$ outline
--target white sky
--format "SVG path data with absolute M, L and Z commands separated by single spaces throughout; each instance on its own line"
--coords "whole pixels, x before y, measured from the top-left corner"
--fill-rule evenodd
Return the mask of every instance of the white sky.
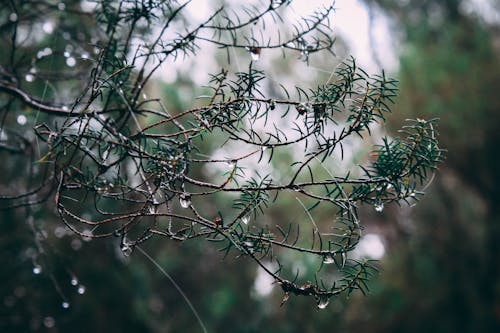
M 336 10 L 331 22 L 332 22 L 334 33 L 337 34 L 346 41 L 350 49 L 350 53 L 355 57 L 359 64 L 370 72 L 379 71 L 378 65 L 373 59 L 373 51 L 370 46 L 369 23 L 369 19 L 366 6 L 358 0 L 336 0 L 334 6 Z M 376 53 L 380 59 L 382 67 L 389 71 L 393 71 L 397 69 L 398 61 L 389 36 L 391 35 L 388 26 L 388 22 L 386 18 L 377 13 L 373 22 L 373 30 L 372 35 L 376 41 L 374 43 L 377 47 Z M 312 12 L 315 8 L 319 8 L 323 5 L 328 5 L 332 1 L 322 0 L 309 0 L 305 1 L 296 1 L 292 3 L 297 13 L 307 13 Z

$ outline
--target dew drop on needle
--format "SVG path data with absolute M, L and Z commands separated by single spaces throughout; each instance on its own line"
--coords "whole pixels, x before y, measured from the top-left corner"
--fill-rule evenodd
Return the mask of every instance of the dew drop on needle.
M 189 194 L 185 193 L 182 193 L 179 198 L 179 202 L 182 208 L 188 208 L 191 204 L 191 196 Z
M 132 247 L 127 244 L 123 244 L 121 247 L 121 250 L 124 256 L 127 257 L 131 255 L 133 250 Z
M 376 212 L 382 212 L 384 208 L 384 204 L 382 203 L 378 203 L 374 205 L 374 208 Z
M 79 294 L 84 294 L 86 290 L 85 286 L 81 285 L 79 285 L 77 291 Z
M 331 264 L 335 262 L 334 256 L 329 254 L 323 257 L 323 263 L 326 264 Z
M 38 275 L 42 273 L 42 268 L 39 264 L 35 264 L 33 268 L 33 274 Z
M 329 297 L 326 295 L 320 295 L 318 298 L 317 303 L 317 307 L 320 309 L 324 309 L 328 306 L 329 302 Z
M 243 215 L 241 218 L 241 220 L 244 224 L 248 224 L 250 221 L 250 215 L 248 214 Z

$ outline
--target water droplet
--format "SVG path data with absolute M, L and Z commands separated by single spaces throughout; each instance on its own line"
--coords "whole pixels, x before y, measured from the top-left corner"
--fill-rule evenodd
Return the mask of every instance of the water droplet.
M 17 120 L 17 123 L 22 126 L 26 124 L 27 123 L 27 119 L 26 116 L 22 115 L 19 115 L 16 120 Z
M 245 241 L 244 244 L 247 249 L 250 253 L 254 253 L 255 252 L 254 243 L 255 242 L 249 241 Z
M 244 242 L 245 246 L 246 246 L 250 248 L 254 246 L 254 243 L 251 241 L 246 241 Z
M 86 290 L 85 286 L 81 285 L 79 285 L 77 291 L 79 294 L 84 294 Z
M 9 20 L 12 22 L 16 22 L 18 20 L 18 16 L 17 13 L 14 12 L 9 15 Z
M 262 148 L 261 146 L 261 151 L 263 152 L 267 150 L 267 147 L 263 146 Z
M 89 58 L 89 54 L 85 52 L 86 53 L 82 53 L 81 56 L 82 59 L 88 59 Z
M 65 309 L 69 308 L 70 305 L 69 302 L 64 301 L 65 302 L 62 302 L 61 306 L 63 306 L 61 307 Z
M 191 198 L 190 194 L 186 193 L 184 193 L 180 195 L 179 201 L 182 208 L 188 208 L 191 204 Z
M 344 268 L 347 258 L 347 256 L 345 252 L 341 252 L 341 255 L 342 263 L 341 267 Z
M 275 2 L 271 1 L 270 8 L 272 9 L 276 9 L 280 7 L 282 3 L 283 2 Z
M 231 160 L 227 162 L 227 166 L 231 169 L 233 169 L 237 162 L 236 160 Z
M 75 286 L 78 285 L 78 280 L 75 276 L 73 278 L 72 276 L 71 282 L 70 280 L 71 285 Z
M 260 59 L 261 53 L 261 49 L 258 47 L 249 47 L 246 49 L 250 52 L 252 61 L 258 61 Z
M 63 2 L 59 2 L 57 8 L 58 6 L 58 9 L 62 11 L 65 10 L 66 6 Z
M 55 319 L 53 317 L 47 316 L 49 317 L 45 317 L 43 322 L 45 327 L 49 328 L 53 328 L 55 325 Z
M 69 58 L 71 56 L 70 52 L 66 51 L 64 53 L 64 57 L 67 58 Z
M 330 254 L 328 254 L 323 257 L 323 263 L 326 264 L 331 264 L 335 262 L 334 255 Z
M 327 307 L 329 303 L 329 299 L 328 295 L 320 295 L 317 299 L 317 307 L 320 309 L 325 309 Z
M 158 192 L 154 194 L 157 196 L 152 198 L 152 202 L 150 206 L 149 207 L 149 213 L 152 214 L 157 214 L 159 210 L 160 203 L 157 197 L 161 199 L 161 194 L 162 193 Z
M 76 64 L 76 59 L 74 57 L 70 57 L 66 59 L 66 62 L 67 66 L 72 67 L 74 67 Z
M 39 264 L 35 264 L 33 268 L 33 274 L 37 275 L 42 273 L 42 268 Z
M 287 292 L 285 292 L 285 294 L 283 296 L 282 301 L 280 306 L 282 306 L 289 300 L 290 296 L 291 295 Z
M 133 252 L 133 248 L 127 244 L 122 244 L 121 249 L 122 252 L 125 257 L 129 257 L 132 253 Z
M 62 105 L 62 110 L 64 111 L 68 111 L 68 106 L 64 105 L 63 107 Z
M 25 80 L 28 82 L 33 82 L 35 78 L 35 76 L 29 73 L 27 75 L 26 73 Z
M 275 110 L 276 108 L 276 102 L 273 100 L 271 100 L 269 104 L 269 109 L 271 110 Z
M 384 208 L 384 204 L 380 202 L 381 203 L 376 203 L 374 206 L 375 211 L 378 212 L 382 212 Z
M 250 215 L 247 213 L 245 214 L 241 217 L 241 221 L 245 224 L 248 224 L 250 221 Z

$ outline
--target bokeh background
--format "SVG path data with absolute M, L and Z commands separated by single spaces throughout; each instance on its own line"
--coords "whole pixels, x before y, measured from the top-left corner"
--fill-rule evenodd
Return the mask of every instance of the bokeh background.
M 368 297 L 358 294 L 333 302 L 324 310 L 318 310 L 311 299 L 293 298 L 280 308 L 282 295 L 279 288 L 271 286 L 254 265 L 244 259 L 223 258 L 215 246 L 202 242 L 171 243 L 162 239 L 149 241 L 144 248 L 184 290 L 210 332 L 500 332 L 499 230 L 500 205 L 500 3 L 494 0 L 367 0 L 362 1 L 336 1 L 339 9 L 331 21 L 339 39 L 335 47 L 337 58 L 312 58 L 309 67 L 293 57 L 262 59 L 262 65 L 271 68 L 276 79 L 312 85 L 327 80 L 336 65 L 351 53 L 372 73 L 384 68 L 400 81 L 400 94 L 386 125 L 379 130 L 395 136 L 406 118 L 439 118 L 440 143 L 447 151 L 445 161 L 426 190 L 427 194 L 416 206 L 386 207 L 382 213 L 375 212 L 372 207 L 361 207 L 361 218 L 372 241 L 365 243 L 366 255 L 379 258 L 380 274 L 371 283 L 371 293 Z M 47 206 L 0 211 L 0 332 L 201 332 L 195 317 L 172 284 L 154 265 L 138 252 L 126 259 L 120 252 L 118 243 L 113 240 L 83 240 L 66 231 L 51 208 Z M 160 94 L 171 110 L 181 110 L 204 91 L 200 85 L 204 79 L 181 64 L 176 74 L 157 79 L 153 94 Z M 0 188 L 27 181 L 17 167 L 24 161 L 3 154 L 0 166 Z M 64 22 L 66 31 L 52 31 L 61 27 L 43 26 L 51 33 L 77 32 L 80 22 Z M 30 117 L 16 118 L 12 126 L 30 126 Z M 198 59 L 202 66 L 220 65 L 225 59 L 221 56 L 208 64 Z M 0 7 L 1 20 L 9 19 L 9 9 Z M 41 248 L 45 252 L 35 261 L 32 254 Z M 49 42 L 40 38 L 38 48 Z M 80 1 L 67 1 L 69 7 Z

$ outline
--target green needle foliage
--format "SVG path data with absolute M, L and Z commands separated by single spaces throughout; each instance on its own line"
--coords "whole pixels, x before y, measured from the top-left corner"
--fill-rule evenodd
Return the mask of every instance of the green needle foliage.
M 410 121 L 402 130 L 400 138 L 386 138 L 374 149 L 371 162 L 334 176 L 327 166 L 343 157 L 350 137 L 368 138 L 374 125 L 383 123 L 397 90 L 396 82 L 384 74 L 371 76 L 358 67 L 354 59 L 342 63 L 335 72 L 333 82 L 313 88 L 296 86 L 295 90 L 270 94 L 264 88 L 267 74 L 254 67 L 263 49 L 289 54 L 297 53 L 306 61 L 315 52 L 329 52 L 334 42 L 328 23 L 333 4 L 294 24 L 290 34 L 278 29 L 285 24 L 282 15 L 291 2 L 274 0 L 255 6 L 243 6 L 235 10 L 221 6 L 200 22 L 192 23 L 188 13 L 189 1 L 97 0 L 92 12 L 82 10 L 78 1 L 67 1 L 63 7 L 50 1 L 16 1 L 0 10 L 3 49 L 1 53 L 0 96 L 2 119 L 1 155 L 20 154 L 27 161 L 35 161 L 25 175 L 31 180 L 16 189 L 8 189 L 0 198 L 3 210 L 53 202 L 62 222 L 82 238 L 119 238 L 123 255 L 129 256 L 136 246 L 155 236 L 181 242 L 207 240 L 216 243 L 224 254 L 246 257 L 254 261 L 283 289 L 285 302 L 291 295 L 313 296 L 320 308 L 325 308 L 331 297 L 358 291 L 368 292 L 367 280 L 376 272 L 373 264 L 349 256 L 363 233 L 357 212 L 361 204 L 373 205 L 379 212 L 386 204 L 416 201 L 421 194 L 419 190 L 441 161 L 442 151 L 437 145 L 434 119 Z M 200 55 L 210 45 L 227 51 L 228 60 L 239 49 L 249 52 L 252 60 L 246 70 L 233 73 L 225 68 L 211 76 L 207 94 L 191 108 L 176 112 L 167 111 L 161 98 L 151 98 L 144 94 L 154 82 L 153 75 L 167 62 Z M 270 220 L 265 215 L 291 197 L 302 203 L 309 222 L 304 232 L 304 223 Z M 289 253 L 317 258 L 319 270 L 308 276 L 291 270 Z M 63 31 L 63 42 L 54 46 L 35 31 L 49 21 Z M 302 152 L 278 177 L 263 166 L 278 161 L 284 152 Z M 19 132 L 13 120 L 26 113 L 34 115 L 33 132 Z M 213 153 L 204 142 L 221 142 L 231 156 L 221 159 L 212 158 Z M 328 221 L 319 220 L 314 214 L 325 210 L 332 213 Z M 220 178 L 207 176 L 203 171 L 209 169 L 223 174 Z M 212 204 L 222 199 L 226 203 L 214 208 Z

